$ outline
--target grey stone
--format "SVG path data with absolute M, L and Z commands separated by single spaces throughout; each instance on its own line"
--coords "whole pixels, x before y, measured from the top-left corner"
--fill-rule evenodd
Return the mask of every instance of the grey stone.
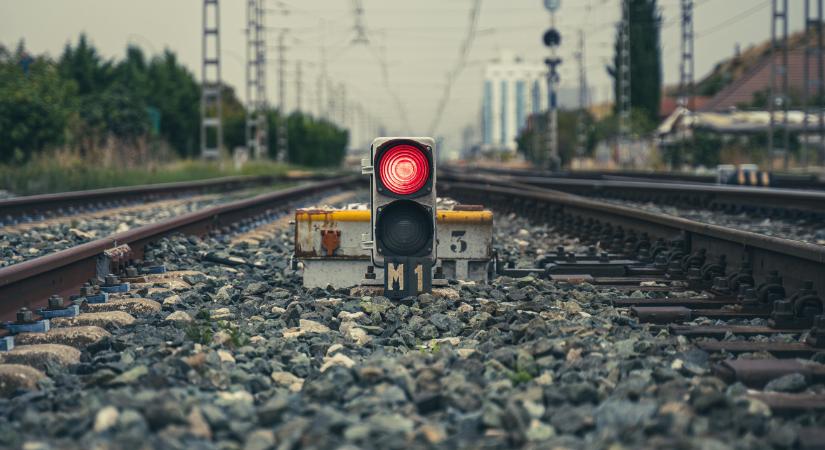
M 797 373 L 788 374 L 772 380 L 766 384 L 765 389 L 766 391 L 789 392 L 800 392 L 806 389 L 808 383 L 804 375 Z

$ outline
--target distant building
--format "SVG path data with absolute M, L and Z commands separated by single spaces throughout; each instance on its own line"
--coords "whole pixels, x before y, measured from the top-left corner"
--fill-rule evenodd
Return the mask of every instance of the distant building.
M 517 147 L 516 139 L 520 130 L 526 126 L 528 117 L 547 108 L 546 66 L 542 63 L 528 63 L 508 52 L 503 52 L 499 59 L 487 65 L 485 69 L 483 91 L 482 120 L 482 151 L 506 151 L 515 152 Z

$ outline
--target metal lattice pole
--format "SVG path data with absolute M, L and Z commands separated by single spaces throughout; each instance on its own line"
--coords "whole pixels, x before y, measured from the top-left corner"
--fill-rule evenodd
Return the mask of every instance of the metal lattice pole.
M 302 88 L 303 90 L 302 81 L 302 63 L 300 60 L 296 62 L 296 111 L 300 112 L 302 108 Z
M 788 126 L 788 48 L 787 44 L 788 30 L 787 12 L 788 0 L 772 0 L 771 41 L 771 80 L 769 100 L 769 116 L 768 147 L 772 169 L 775 154 L 781 152 L 783 156 L 783 167 L 787 170 L 788 164 L 789 137 Z M 781 106 L 783 113 L 782 121 L 783 135 L 783 148 L 777 152 L 775 135 L 776 121 L 776 106 Z M 777 28 L 780 24 L 782 28 L 782 40 L 777 39 Z M 776 51 L 781 50 L 781 63 L 777 64 Z M 777 76 L 782 80 L 778 84 Z
M 220 37 L 219 0 L 204 0 L 202 14 L 202 55 L 201 90 L 201 157 L 208 159 L 217 159 L 220 155 L 223 142 L 221 92 Z
M 246 137 L 247 147 L 254 158 L 265 158 L 268 154 L 268 124 L 266 113 L 268 106 L 266 95 L 266 56 L 263 0 L 247 0 L 247 75 L 246 86 L 247 100 Z
M 694 94 L 693 90 L 694 86 L 694 35 L 693 12 L 694 3 L 693 0 L 681 0 L 682 26 L 680 74 L 680 90 L 679 105 L 683 110 L 683 120 L 681 142 L 681 151 L 683 157 L 687 149 L 688 129 L 686 122 L 691 114 L 694 110 L 693 98 Z
M 800 154 L 800 164 L 807 169 L 809 161 L 808 159 L 810 148 L 809 144 L 811 139 L 810 130 L 811 101 L 812 85 L 817 87 L 813 90 L 821 103 L 822 99 L 822 73 L 819 72 L 815 85 L 811 79 L 810 74 L 811 68 L 810 61 L 812 54 L 817 62 L 817 67 L 820 71 L 823 63 L 822 59 L 823 55 L 821 45 L 822 19 L 822 0 L 804 0 L 804 38 L 803 87 L 801 99 L 803 112 L 803 129 L 800 141 L 802 146 Z M 811 6 L 811 1 L 817 1 L 819 18 L 814 18 Z M 822 117 L 821 104 L 816 115 Z M 821 129 L 819 139 L 821 144 L 822 139 Z M 812 42 L 816 42 L 816 46 L 812 46 Z
M 630 145 L 630 119 L 632 106 L 631 91 L 631 63 L 630 8 L 630 4 L 631 0 L 622 0 L 622 16 L 620 38 L 620 48 L 621 50 L 618 73 L 619 79 L 619 98 L 617 99 L 619 103 L 619 141 L 618 145 L 619 155 L 619 161 L 623 164 L 627 162 L 630 158 L 629 143 Z
M 278 161 L 286 161 L 288 148 L 287 124 L 288 114 L 286 108 L 286 99 L 285 67 L 286 63 L 285 56 L 286 49 L 285 44 L 285 39 L 287 30 L 283 30 L 279 35 L 278 45 L 279 83 L 279 88 L 278 95 L 280 119 L 278 123 L 277 150 L 277 157 Z

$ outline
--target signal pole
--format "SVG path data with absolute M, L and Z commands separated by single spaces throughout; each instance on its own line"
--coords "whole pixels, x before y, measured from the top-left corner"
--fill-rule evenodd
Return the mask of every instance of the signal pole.
M 280 119 L 278 122 L 277 151 L 277 160 L 283 162 L 287 160 L 288 143 L 287 128 L 287 124 L 288 112 L 286 111 L 285 92 L 285 38 L 288 30 L 282 30 L 279 35 L 278 46 L 279 58 L 278 56 L 279 72 L 279 105 Z
M 219 5 L 219 0 L 204 0 L 202 16 L 202 56 L 201 89 L 201 157 L 205 159 L 218 159 L 223 145 L 221 91 L 220 36 Z
M 561 167 L 561 160 L 559 155 L 558 142 L 558 134 L 557 87 L 560 78 L 556 68 L 562 63 L 562 59 L 557 57 L 556 50 L 561 41 L 561 37 L 555 27 L 555 14 L 560 6 L 560 0 L 545 0 L 544 4 L 550 15 L 550 27 L 544 35 L 544 42 L 550 51 L 550 56 L 544 60 L 548 68 L 547 75 L 548 97 L 548 106 L 546 138 L 548 147 L 548 168 L 552 171 L 558 171 Z
M 621 52 L 618 71 L 619 83 L 619 98 L 617 99 L 619 107 L 619 123 L 618 158 L 620 163 L 625 164 L 630 160 L 630 151 L 629 147 L 631 130 L 630 131 L 631 101 L 631 76 L 630 31 L 630 0 L 622 0 L 622 14 L 620 38 Z
M 682 36 L 681 41 L 680 82 L 680 90 L 679 105 L 683 110 L 683 120 L 686 122 L 689 116 L 694 110 L 693 98 L 694 80 L 694 40 L 693 9 L 694 5 L 693 0 L 681 0 L 681 7 L 682 18 L 681 25 Z M 687 126 L 683 123 L 682 129 L 681 148 L 682 157 L 684 156 L 687 144 L 688 135 Z
M 266 57 L 265 48 L 263 0 L 247 0 L 247 42 L 246 93 L 247 103 L 246 126 L 246 137 L 247 147 L 255 159 L 265 158 L 268 154 L 267 148 L 268 140 L 268 125 L 266 115 L 267 104 L 266 95 Z
M 788 129 L 788 51 L 787 39 L 788 35 L 788 0 L 772 0 L 771 41 L 771 80 L 769 102 L 769 113 L 770 119 L 768 137 L 769 158 L 773 169 L 774 154 L 777 153 L 775 138 L 776 119 L 775 114 L 777 105 L 781 105 L 783 113 L 782 121 L 783 133 L 783 147 L 781 151 L 783 158 L 783 168 L 788 169 L 789 134 Z M 777 40 L 777 26 L 782 26 L 782 41 Z M 781 64 L 776 63 L 776 49 L 781 50 Z M 781 85 L 777 87 L 777 75 L 781 76 Z

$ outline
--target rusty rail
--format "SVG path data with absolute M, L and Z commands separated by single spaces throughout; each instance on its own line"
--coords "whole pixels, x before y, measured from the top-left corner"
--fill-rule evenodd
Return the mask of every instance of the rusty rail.
M 193 181 L 107 188 L 79 191 L 17 197 L 0 200 L 0 223 L 8 217 L 13 219 L 28 216 L 44 215 L 67 209 L 93 204 L 118 204 L 140 200 L 152 201 L 173 196 L 191 193 L 222 192 L 272 184 L 283 181 L 302 181 L 319 180 L 325 178 L 312 174 L 293 176 L 288 175 L 282 176 L 265 175 L 259 176 L 237 176 Z
M 282 209 L 291 201 L 333 189 L 343 188 L 359 183 L 360 177 L 348 176 L 290 188 L 204 209 L 116 234 L 61 251 L 0 269 L 0 316 L 4 317 L 23 306 L 32 307 L 40 305 L 49 295 L 56 294 L 67 295 L 74 292 L 85 281 L 99 274 L 99 270 L 108 269 L 105 253 L 117 247 L 128 246 L 127 253 L 110 263 L 116 264 L 125 263 L 123 259 L 141 259 L 145 245 L 169 234 L 178 233 L 202 236 L 247 218 L 255 217 L 264 213 Z
M 518 177 L 535 177 L 576 180 L 622 180 L 645 181 L 664 183 L 685 183 L 716 184 L 718 176 L 714 173 L 706 174 L 699 174 L 680 172 L 670 172 L 635 170 L 608 171 L 586 170 L 581 170 L 561 172 L 550 172 L 545 170 L 490 167 L 473 167 L 473 172 Z M 776 173 L 771 173 L 771 182 L 773 187 L 792 189 L 804 189 L 821 190 L 825 189 L 825 184 L 814 174 Z M 466 171 L 466 167 L 458 165 L 442 165 L 441 170 Z
M 516 182 L 524 185 L 581 195 L 643 201 L 657 201 L 665 203 L 684 204 L 705 208 L 744 208 L 778 210 L 793 212 L 801 212 L 825 216 L 825 191 L 720 185 L 700 183 L 645 181 L 629 179 L 587 179 L 540 177 L 525 175 L 464 175 L 448 170 L 444 174 L 456 180 L 464 179 L 469 182 L 477 182 L 483 177 L 488 184 L 509 186 Z

